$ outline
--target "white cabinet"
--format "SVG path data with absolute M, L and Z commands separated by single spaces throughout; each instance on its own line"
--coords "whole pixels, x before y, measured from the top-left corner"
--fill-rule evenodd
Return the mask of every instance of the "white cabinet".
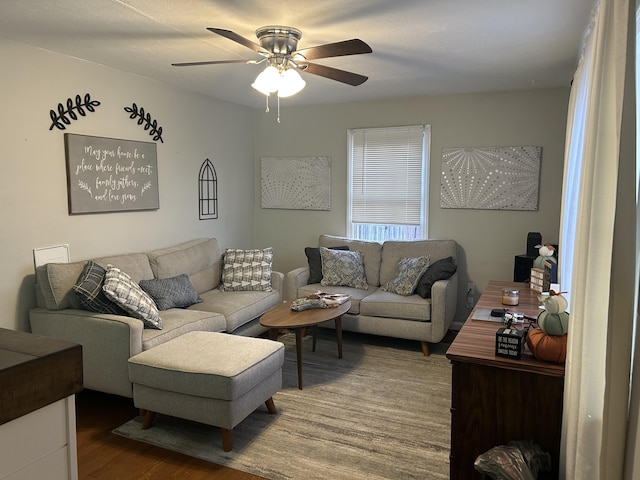
M 78 480 L 77 469 L 76 429 L 75 416 L 75 395 L 63 399 L 22 416 L 0 426 L 0 480 L 32 480 L 36 479 L 59 480 Z
M 74 480 L 78 479 L 77 460 L 75 408 L 75 394 L 82 390 L 82 345 L 47 337 L 0 328 L 0 480 Z

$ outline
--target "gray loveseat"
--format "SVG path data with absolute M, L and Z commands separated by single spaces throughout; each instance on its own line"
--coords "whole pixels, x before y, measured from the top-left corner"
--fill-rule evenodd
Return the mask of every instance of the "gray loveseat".
M 172 308 L 160 311 L 162 329 L 144 328 L 143 322 L 130 316 L 106 313 L 97 313 L 84 309 L 73 289 L 87 262 L 82 261 L 65 264 L 47 264 L 36 269 L 36 293 L 37 307 L 29 311 L 32 332 L 81 344 L 83 349 L 84 387 L 132 398 L 132 387 L 128 371 L 128 358 L 191 331 L 224 332 L 246 336 L 257 336 L 268 330 L 259 324 L 259 317 L 266 311 L 282 302 L 284 275 L 279 272 L 271 272 L 271 291 L 223 291 L 219 289 L 223 255 L 216 238 L 194 240 L 171 247 L 144 253 L 132 253 L 99 258 L 94 261 L 104 267 L 111 265 L 124 271 L 136 282 L 153 279 L 166 279 L 185 274 L 202 301 L 185 308 Z
M 457 255 L 457 243 L 453 240 L 387 241 L 383 243 L 356 240 L 327 235 L 320 235 L 318 246 L 327 248 L 346 247 L 350 250 L 363 252 L 367 289 L 339 286 L 324 286 L 320 283 L 309 283 L 309 265 L 296 268 L 288 273 L 285 280 L 285 299 L 290 300 L 304 297 L 319 290 L 332 293 L 345 293 L 351 295 L 351 308 L 342 318 L 343 330 L 421 341 L 424 355 L 429 355 L 428 343 L 438 343 L 444 338 L 455 316 L 458 291 L 458 274 L 454 273 L 446 279 L 435 281 L 425 299 L 418 294 L 400 295 L 380 288 L 396 277 L 399 262 L 403 258 L 429 256 L 431 264 L 449 257 L 455 262 Z

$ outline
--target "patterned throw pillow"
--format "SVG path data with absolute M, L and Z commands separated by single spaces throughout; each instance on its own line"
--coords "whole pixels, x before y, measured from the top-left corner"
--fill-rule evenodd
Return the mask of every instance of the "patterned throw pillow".
M 273 252 L 271 246 L 262 250 L 258 249 L 247 250 L 237 249 L 227 249 L 224 255 L 220 288 L 221 291 L 272 291 L 271 280 Z
M 368 290 L 368 286 L 364 266 L 364 252 L 347 250 L 346 251 L 329 249 L 324 247 L 320 247 L 320 251 L 322 262 L 322 271 L 323 277 L 321 281 L 321 286 L 346 286 L 364 290 Z
M 76 284 L 72 288 L 78 297 L 83 307 L 90 311 L 101 313 L 107 313 L 121 315 L 127 315 L 129 314 L 105 296 L 102 288 L 106 272 L 102 266 L 91 260 L 86 263 L 80 276 Z
M 431 298 L 431 289 L 435 281 L 447 279 L 455 273 L 457 269 L 453 257 L 450 256 L 446 258 L 438 260 L 429 266 L 429 267 L 419 280 L 415 292 L 423 298 Z
M 307 283 L 310 284 L 321 283 L 322 277 L 322 262 L 320 254 L 320 247 L 305 247 L 305 255 L 307 256 L 309 268 L 309 278 Z M 330 249 L 339 250 L 349 250 L 349 246 L 338 246 L 334 247 L 329 247 Z
M 140 287 L 153 299 L 160 311 L 172 308 L 185 308 L 191 305 L 203 302 L 195 290 L 186 274 L 182 274 L 174 277 L 161 279 L 141 280 L 139 283 Z
M 146 327 L 158 329 L 162 329 L 162 322 L 157 307 L 154 302 L 130 276 L 116 267 L 109 265 L 106 271 L 103 289 L 106 296 L 127 311 L 130 315 L 143 321 Z
M 399 261 L 395 278 L 387 282 L 381 290 L 406 296 L 413 294 L 420 279 L 429 266 L 430 256 L 423 256 L 414 258 L 404 257 Z

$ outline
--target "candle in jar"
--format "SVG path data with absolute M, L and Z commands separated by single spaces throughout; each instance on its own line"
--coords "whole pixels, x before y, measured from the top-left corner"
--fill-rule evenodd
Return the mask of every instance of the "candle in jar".
M 519 304 L 519 289 L 508 289 L 506 288 L 502 290 L 502 304 L 511 306 L 515 306 Z

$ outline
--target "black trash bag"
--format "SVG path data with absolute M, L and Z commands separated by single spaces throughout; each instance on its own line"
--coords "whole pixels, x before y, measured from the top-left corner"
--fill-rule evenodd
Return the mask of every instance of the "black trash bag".
M 480 455 L 476 459 L 474 463 L 475 469 L 482 474 L 487 475 L 494 480 L 536 480 L 540 472 L 546 472 L 551 470 L 551 459 L 550 455 L 542 450 L 540 446 L 530 441 L 512 441 L 506 445 L 495 447 Z

